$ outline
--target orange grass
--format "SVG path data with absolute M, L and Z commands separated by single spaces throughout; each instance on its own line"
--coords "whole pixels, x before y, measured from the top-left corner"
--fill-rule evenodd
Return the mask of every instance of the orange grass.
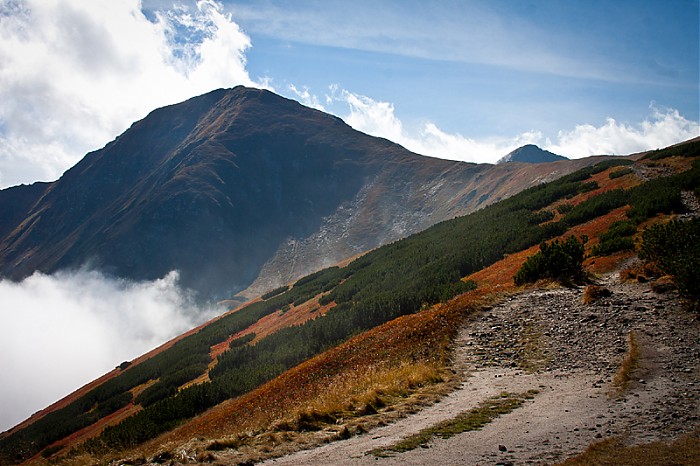
M 630 331 L 628 335 L 628 350 L 624 359 L 614 377 L 611 385 L 616 388 L 619 394 L 629 388 L 633 373 L 639 364 L 640 352 L 637 338 L 635 332 Z
M 251 344 L 257 343 L 261 339 L 284 328 L 292 326 L 300 325 L 312 319 L 326 314 L 336 304 L 332 302 L 324 306 L 319 305 L 319 300 L 322 295 L 318 295 L 312 299 L 298 306 L 291 305 L 287 311 L 283 312 L 279 310 L 263 317 L 246 329 L 232 336 L 231 340 L 253 333 L 256 335 Z
M 318 410 L 323 397 L 334 399 L 330 393 L 334 388 L 343 387 L 339 392 L 352 393 L 360 400 L 367 390 L 382 391 L 382 382 L 373 387 L 365 387 L 369 368 L 393 378 L 395 386 L 399 388 L 401 379 L 410 385 L 410 374 L 420 370 L 428 374 L 433 373 L 448 364 L 449 346 L 464 319 L 483 303 L 479 293 L 468 293 L 449 302 L 419 313 L 401 317 L 360 335 L 305 362 L 249 393 L 223 403 L 175 430 L 143 446 L 145 450 L 156 450 L 164 444 L 177 444 L 198 437 L 215 438 L 261 432 L 276 423 L 289 419 L 290 413 L 299 413 L 309 409 Z
M 513 281 L 513 277 L 528 257 L 536 254 L 539 250 L 539 246 L 533 246 L 525 250 L 508 255 L 501 260 L 483 269 L 468 276 L 467 279 L 475 281 L 480 289 L 487 288 L 493 292 L 505 292 L 512 291 L 516 288 Z

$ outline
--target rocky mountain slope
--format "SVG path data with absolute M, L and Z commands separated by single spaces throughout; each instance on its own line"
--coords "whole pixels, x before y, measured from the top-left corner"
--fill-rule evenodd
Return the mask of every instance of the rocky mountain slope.
M 88 154 L 56 182 L 18 186 L 0 191 L 0 276 L 19 280 L 33 273 L 88 266 L 119 277 L 137 280 L 158 278 L 177 268 L 183 285 L 199 292 L 200 300 L 227 298 L 248 288 L 248 298 L 341 260 L 421 230 L 440 221 L 472 211 L 538 183 L 552 179 L 594 162 L 590 159 L 528 167 L 507 165 L 476 165 L 418 156 L 391 142 L 357 132 L 339 119 L 263 90 L 239 87 L 217 90 L 176 105 L 155 110 L 102 149 Z

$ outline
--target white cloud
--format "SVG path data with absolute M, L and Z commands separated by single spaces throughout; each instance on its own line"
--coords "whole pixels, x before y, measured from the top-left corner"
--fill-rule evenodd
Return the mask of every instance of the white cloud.
M 577 125 L 572 131 L 560 131 L 555 142 L 547 142 L 547 149 L 562 154 L 570 154 L 576 157 L 599 154 L 610 154 L 623 155 L 653 149 L 662 148 L 689 139 L 700 136 L 700 123 L 685 119 L 676 109 L 668 109 L 662 110 L 651 106 L 652 115 L 638 125 L 621 124 L 612 118 L 608 118 L 605 124 L 598 127 L 589 124 Z
M 197 308 L 187 292 L 178 287 L 178 274 L 173 272 L 158 280 L 138 283 L 108 278 L 94 270 L 47 275 L 36 273 L 19 283 L 0 280 L 0 371 L 3 375 L 3 382 L 0 386 L 0 431 L 9 428 L 67 394 L 107 372 L 123 361 L 136 357 L 213 316 L 214 310 Z
M 541 139 L 541 135 L 535 132 L 523 134 L 513 138 L 496 137 L 477 140 L 465 137 L 458 133 L 452 134 L 445 132 L 431 122 L 426 122 L 414 131 L 407 130 L 400 119 L 396 116 L 393 104 L 374 100 L 369 97 L 355 94 L 332 85 L 330 99 L 346 103 L 350 112 L 343 116 L 346 122 L 355 129 L 374 136 L 383 137 L 402 145 L 413 152 L 435 157 L 479 163 L 493 162 L 517 147 Z
M 301 90 L 294 85 L 289 83 L 288 88 L 296 97 L 300 103 L 304 105 L 318 110 L 325 111 L 324 106 L 320 102 L 317 96 L 313 94 L 311 94 L 307 86 L 302 86 Z
M 401 144 L 413 145 L 415 141 L 405 134 L 402 122 L 396 117 L 393 104 L 386 102 L 376 101 L 368 97 L 351 93 L 346 90 L 342 90 L 340 94 L 340 100 L 344 101 L 348 104 L 350 112 L 345 118 L 345 121 L 354 128 L 375 136 L 380 136 Z
M 156 14 L 152 22 L 143 15 L 139 0 L 90 0 L 29 0 L 14 2 L 0 1 L 0 170 L 0 187 L 39 180 L 54 180 L 88 151 L 102 146 L 152 109 L 221 87 L 256 84 L 247 74 L 245 53 L 251 41 L 216 1 L 200 0 L 193 9 L 182 6 Z
M 577 158 L 593 155 L 624 155 L 642 151 L 660 148 L 700 136 L 700 123 L 685 119 L 676 109 L 661 110 L 653 106 L 651 115 L 641 123 L 634 125 L 620 123 L 609 117 L 605 124 L 597 127 L 590 124 L 577 125 L 573 130 L 560 132 L 552 139 L 535 130 L 512 136 L 496 136 L 488 138 L 472 139 L 457 133 L 451 134 L 442 130 L 432 122 L 426 122 L 413 131 L 407 130 L 401 120 L 396 116 L 393 104 L 374 100 L 369 97 L 352 93 L 333 84 L 329 99 L 347 104 L 348 113 L 342 117 L 354 128 L 371 135 L 389 139 L 402 145 L 413 152 L 436 157 L 479 163 L 492 163 L 516 148 L 526 144 L 536 144 L 543 148 L 570 158 Z

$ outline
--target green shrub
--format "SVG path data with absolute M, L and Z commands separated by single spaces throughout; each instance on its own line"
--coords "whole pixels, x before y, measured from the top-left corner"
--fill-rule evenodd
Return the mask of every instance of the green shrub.
M 700 218 L 687 221 L 674 221 L 664 225 L 658 225 L 645 230 L 643 234 L 641 248 L 639 256 L 644 260 L 656 263 L 661 270 L 672 276 L 680 291 L 683 295 L 693 300 L 697 303 L 700 299 Z
M 606 241 L 612 239 L 616 237 L 627 237 L 631 236 L 636 233 L 637 229 L 635 223 L 628 221 L 615 221 L 609 228 L 607 232 L 603 233 L 600 237 L 601 241 Z
M 612 254 L 612 253 L 624 250 L 634 250 L 635 246 L 633 240 L 629 237 L 636 233 L 636 225 L 630 221 L 615 221 L 606 232 L 600 235 L 600 243 L 592 249 L 592 256 L 603 256 Z
M 632 239 L 627 237 L 616 237 L 606 241 L 602 242 L 594 247 L 591 253 L 594 256 L 605 256 L 610 255 L 616 252 L 627 250 L 634 250 L 635 245 Z
M 562 221 L 569 227 L 581 224 L 605 214 L 628 203 L 629 195 L 627 191 L 620 189 L 615 189 L 591 198 L 575 206 L 567 213 Z
M 268 292 L 262 295 L 261 298 L 263 300 L 267 300 L 273 297 L 288 291 L 289 287 L 288 285 L 284 285 L 284 286 L 279 287 Z
M 559 205 L 557 208 L 558 213 L 562 215 L 564 215 L 572 210 L 574 206 L 571 204 L 566 203 Z
M 51 446 L 46 448 L 41 452 L 41 456 L 44 458 L 48 458 L 51 456 L 64 448 L 64 445 L 54 445 L 56 446 Z
M 681 144 L 658 150 L 649 153 L 644 156 L 643 159 L 650 160 L 660 160 L 664 158 L 675 156 L 686 157 L 697 157 L 700 153 L 700 141 L 694 141 L 683 144 Z
M 629 168 L 621 168 L 623 169 L 616 170 L 609 173 L 609 178 L 612 179 L 618 178 L 623 176 L 629 174 L 633 173 L 633 170 Z
M 580 240 L 573 236 L 569 236 L 565 241 L 561 242 L 555 240 L 549 244 L 542 242 L 538 253 L 533 256 L 529 257 L 513 278 L 516 285 L 531 283 L 543 278 L 549 278 L 563 282 L 569 282 L 583 279 L 583 271 L 582 264 L 584 257 L 584 245 L 587 240 L 586 236 Z
M 555 215 L 552 211 L 548 211 L 544 211 L 534 212 L 530 214 L 529 224 L 536 225 L 543 223 L 553 220 Z

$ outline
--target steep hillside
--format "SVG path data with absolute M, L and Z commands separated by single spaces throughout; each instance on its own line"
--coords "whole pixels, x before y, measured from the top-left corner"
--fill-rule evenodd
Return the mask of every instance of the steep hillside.
M 177 268 L 183 285 L 198 291 L 200 300 L 227 298 L 253 285 L 245 296 L 254 296 L 341 260 L 421 230 L 440 221 L 475 210 L 539 182 L 562 175 L 593 162 L 589 160 L 543 166 L 533 169 L 460 163 L 418 156 L 391 142 L 356 132 L 339 119 L 263 90 L 240 87 L 217 90 L 176 105 L 155 110 L 102 149 L 89 154 L 55 182 L 16 187 L 0 191 L 0 276 L 19 280 L 37 271 L 48 272 L 87 265 L 117 276 L 138 280 L 158 278 Z
M 274 452 L 274 445 L 304 444 L 309 438 L 305 430 L 342 439 L 369 427 L 378 413 L 406 413 L 440 380 L 460 384 L 447 370 L 449 347 L 461 325 L 471 325 L 475 310 L 514 288 L 512 276 L 541 241 L 571 234 L 588 236 L 588 252 L 600 255 L 590 267 L 603 268 L 611 251 L 595 252 L 594 248 L 631 234 L 657 217 L 686 212 L 684 200 L 700 187 L 697 142 L 653 154 L 635 163 L 623 158 L 612 159 L 533 188 L 467 216 L 441 223 L 425 231 L 366 254 L 344 266 L 326 269 L 266 295 L 263 299 L 218 319 L 152 355 L 122 368 L 115 376 L 60 409 L 48 411 L 0 439 L 0 451 L 5 462 L 41 461 L 41 455 L 61 460 L 132 457 L 130 461 L 173 460 L 185 463 L 215 461 L 217 452 L 259 459 Z M 258 339 L 255 325 L 271 316 L 283 317 L 302 308 L 324 315 L 294 327 L 285 327 Z M 645 181 L 651 171 L 664 166 L 666 175 Z M 503 332 L 503 342 L 512 338 Z M 631 233 L 619 221 L 632 227 Z

